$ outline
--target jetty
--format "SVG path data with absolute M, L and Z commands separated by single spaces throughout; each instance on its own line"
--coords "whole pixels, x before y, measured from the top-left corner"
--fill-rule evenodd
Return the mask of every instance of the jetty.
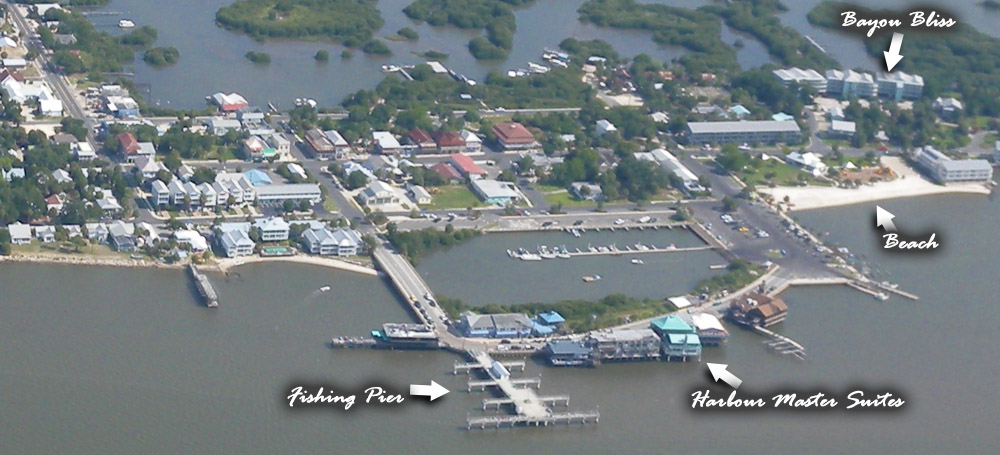
M 763 341 L 770 351 L 786 356 L 792 356 L 800 360 L 805 360 L 805 347 L 792 339 L 774 332 L 766 328 L 759 326 L 754 326 L 753 330 L 769 338 L 769 340 Z
M 194 281 L 195 286 L 200 295 L 204 300 L 206 304 L 209 308 L 216 308 L 218 305 L 218 296 L 214 287 L 207 276 L 198 271 L 194 264 L 189 264 L 189 270 Z
M 489 380 L 469 381 L 469 390 L 476 388 L 496 387 L 501 396 L 497 398 L 483 400 L 483 409 L 499 408 L 505 405 L 513 406 L 513 415 L 467 416 L 467 430 L 521 426 L 547 426 L 561 423 L 568 424 L 576 423 L 585 424 L 598 422 L 600 416 L 598 410 L 554 412 L 550 406 L 569 406 L 569 395 L 540 396 L 531 387 L 520 387 L 526 385 L 540 387 L 540 378 L 527 378 L 515 379 L 510 377 L 510 373 L 502 363 L 495 360 L 486 351 L 470 351 L 465 352 L 472 361 L 470 364 L 462 364 L 462 371 L 468 372 L 479 370 L 485 372 Z

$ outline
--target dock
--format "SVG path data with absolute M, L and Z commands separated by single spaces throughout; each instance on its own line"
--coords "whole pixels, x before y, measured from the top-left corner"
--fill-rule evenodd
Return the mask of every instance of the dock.
M 578 412 L 553 412 L 549 405 L 569 405 L 569 395 L 561 395 L 541 397 L 530 386 L 540 387 L 540 378 L 511 378 L 506 368 L 492 358 L 486 351 L 467 351 L 468 356 L 478 367 L 471 367 L 466 371 L 479 370 L 486 372 L 490 379 L 486 380 L 469 382 L 469 390 L 476 388 L 496 387 L 501 396 L 494 399 L 484 399 L 483 410 L 494 407 L 498 409 L 504 405 L 512 405 L 514 413 L 509 415 L 467 416 L 467 430 L 521 426 L 547 426 L 562 423 L 569 424 L 576 423 L 585 424 L 599 422 L 599 414 L 598 410 Z M 526 384 L 530 387 L 518 387 Z
M 805 360 L 805 348 L 799 343 L 785 336 L 776 333 L 763 327 L 755 326 L 752 328 L 757 332 L 770 338 L 764 342 L 772 352 L 787 356 L 792 356 L 800 360 Z
M 189 264 L 189 270 L 194 281 L 195 286 L 201 296 L 209 308 L 214 308 L 218 307 L 218 296 L 214 287 L 207 276 L 198 271 L 194 264 Z
M 469 373 L 474 370 L 480 370 L 484 367 L 480 363 L 476 362 L 467 363 L 463 363 L 456 361 L 453 370 L 453 375 L 465 373 Z M 519 371 L 524 372 L 526 364 L 522 359 L 517 361 L 504 361 L 498 362 L 510 371 Z

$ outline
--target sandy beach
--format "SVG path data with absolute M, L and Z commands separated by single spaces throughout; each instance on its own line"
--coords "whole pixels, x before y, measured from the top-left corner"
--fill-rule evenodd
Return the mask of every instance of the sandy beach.
M 854 189 L 812 186 L 794 187 L 758 188 L 759 192 L 771 194 L 778 203 L 788 198 L 790 211 L 805 210 L 848 205 L 889 199 L 940 194 L 990 194 L 991 190 L 988 186 L 977 183 L 971 183 L 940 185 L 929 180 L 912 169 L 899 157 L 882 157 L 882 164 L 895 172 L 900 177 L 890 182 L 880 182 Z
M 246 256 L 235 258 L 221 258 L 217 259 L 217 268 L 222 272 L 226 272 L 232 268 L 247 264 L 269 262 L 287 262 L 313 265 L 338 269 L 373 276 L 378 276 L 378 272 L 373 268 L 357 264 L 334 258 L 310 256 L 290 256 L 270 257 Z

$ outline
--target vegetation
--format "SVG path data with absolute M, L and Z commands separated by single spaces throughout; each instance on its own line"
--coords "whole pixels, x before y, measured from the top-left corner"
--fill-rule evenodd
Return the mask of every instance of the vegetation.
M 358 47 L 372 39 L 375 32 L 384 24 L 374 0 L 240 0 L 218 10 L 216 14 L 216 22 L 227 29 L 243 32 L 258 39 L 275 38 L 325 39 L 335 42 L 339 42 L 349 47 Z
M 385 43 L 377 39 L 373 39 L 365 43 L 361 50 L 366 54 L 381 55 L 390 55 L 392 52 Z
M 417 40 L 419 36 L 417 32 L 413 29 L 409 27 L 405 27 L 397 31 L 397 35 L 411 41 Z
M 450 54 L 434 50 L 429 50 L 422 52 L 414 52 L 414 54 L 426 60 L 435 61 L 444 60 L 448 58 Z
M 325 62 L 329 60 L 329 54 L 327 50 L 321 49 L 322 50 L 318 50 L 314 56 L 314 60 L 321 62 Z
M 271 61 L 270 55 L 268 53 L 252 51 L 248 51 L 245 55 L 247 59 L 256 64 L 261 64 L 265 65 L 270 63 Z
M 147 26 L 138 28 L 127 34 L 116 37 L 97 30 L 89 20 L 79 12 L 62 9 L 49 9 L 45 14 L 44 20 L 57 21 L 59 25 L 56 33 L 73 35 L 76 39 L 74 43 L 64 44 L 56 41 L 53 32 L 45 26 L 38 27 L 39 38 L 45 46 L 53 51 L 52 62 L 66 74 L 90 73 L 99 77 L 99 73 L 121 72 L 124 64 L 129 64 L 134 60 L 135 52 L 152 44 L 157 38 L 156 30 Z
M 411 19 L 424 21 L 435 26 L 451 25 L 462 29 L 473 30 L 485 30 L 486 37 L 474 37 L 468 44 L 469 52 L 476 58 L 482 60 L 493 60 L 505 58 L 511 50 L 513 42 L 513 33 L 516 28 L 512 6 L 521 6 L 532 2 L 534 0 L 417 0 L 404 9 L 404 13 Z
M 567 330 L 577 333 L 614 326 L 627 322 L 652 317 L 668 311 L 668 306 L 662 301 L 650 299 L 638 299 L 619 294 L 612 294 L 596 301 L 578 300 L 566 300 L 553 303 L 527 303 L 507 305 L 489 305 L 478 307 L 467 306 L 459 300 L 440 296 L 436 297 L 439 304 L 453 319 L 459 318 L 461 313 L 467 311 L 484 314 L 509 313 L 525 313 L 532 316 L 549 311 L 556 311 L 565 318 Z
M 984 0 L 979 2 L 979 5 L 983 6 L 985 8 L 995 10 L 1000 10 L 1000 1 L 994 0 Z
M 143 60 L 148 64 L 155 67 L 163 67 L 176 64 L 180 57 L 178 49 L 171 47 L 154 47 L 146 51 L 143 56 Z
M 482 205 L 479 199 L 464 185 L 451 185 L 438 187 L 437 191 L 432 200 L 431 209 L 462 209 L 470 207 L 478 207 Z
M 461 243 L 479 235 L 480 231 L 472 229 L 455 229 L 451 224 L 447 225 L 444 231 L 433 228 L 405 232 L 397 230 L 395 223 L 390 223 L 387 227 L 387 238 L 396 250 L 405 256 L 415 265 L 424 257 L 440 249 Z
M 961 23 L 949 30 L 946 36 L 924 30 L 906 30 L 906 57 L 897 65 L 897 70 L 922 75 L 925 84 L 924 97 L 932 99 L 956 91 L 965 105 L 965 115 L 995 117 L 1000 116 L 1000 38 L 995 38 L 980 32 L 968 25 Z M 824 27 L 838 28 L 837 13 L 849 7 L 862 17 L 881 17 L 889 13 L 882 11 L 874 11 L 840 2 L 825 1 L 816 6 L 808 15 L 810 22 Z M 875 58 L 881 59 L 883 50 L 887 49 L 892 34 L 890 30 L 880 29 L 872 38 L 864 40 L 867 52 Z
M 742 259 L 738 259 L 729 264 L 725 273 L 702 280 L 696 285 L 694 291 L 700 293 L 713 294 L 724 291 L 733 292 L 752 283 L 765 270 L 762 266 L 750 263 Z

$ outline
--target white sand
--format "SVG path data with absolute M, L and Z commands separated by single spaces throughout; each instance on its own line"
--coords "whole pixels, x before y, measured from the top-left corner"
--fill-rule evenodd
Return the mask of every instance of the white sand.
M 221 258 L 217 259 L 217 266 L 220 271 L 225 272 L 231 268 L 247 264 L 267 262 L 289 262 L 313 265 L 338 269 L 373 276 L 378 276 L 378 272 L 373 268 L 349 262 L 339 259 L 326 257 L 306 256 L 286 256 L 272 257 L 247 256 L 235 258 Z
M 796 187 L 758 188 L 759 192 L 771 194 L 776 202 L 782 202 L 788 196 L 791 211 L 848 205 L 888 199 L 953 193 L 989 195 L 991 190 L 988 186 L 978 183 L 969 183 L 940 185 L 930 181 L 909 167 L 898 157 L 882 157 L 882 164 L 894 171 L 899 177 L 893 181 L 864 185 L 859 188 L 853 189 L 814 186 Z

